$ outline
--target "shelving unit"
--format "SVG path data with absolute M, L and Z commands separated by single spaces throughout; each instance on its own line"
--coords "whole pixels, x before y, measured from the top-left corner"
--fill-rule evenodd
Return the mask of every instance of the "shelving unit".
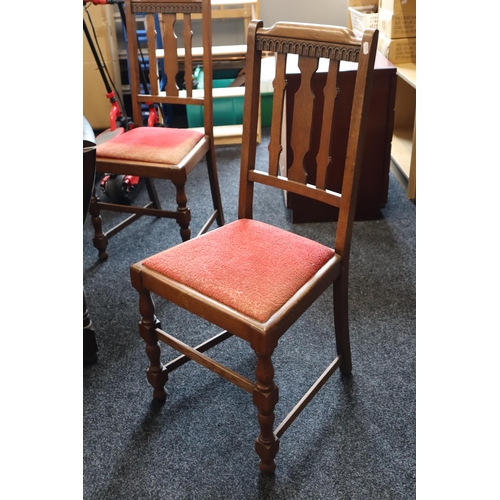
M 396 64 L 397 70 L 397 87 L 395 107 L 394 129 L 392 142 L 391 155 L 394 165 L 393 171 L 402 183 L 407 189 L 408 199 L 416 200 L 416 63 L 405 63 L 403 64 Z
M 211 0 L 212 10 L 212 19 L 243 19 L 244 23 L 245 35 L 248 28 L 249 22 L 253 19 L 258 19 L 260 16 L 260 9 L 259 0 L 249 0 L 245 1 L 237 0 Z M 197 19 L 196 14 L 192 19 Z
M 416 200 L 416 63 L 412 62 L 399 63 L 395 62 L 397 70 L 397 83 L 394 114 L 394 128 L 391 146 L 391 170 L 406 190 L 409 199 Z M 379 6 L 379 0 L 348 0 L 348 7 L 355 7 L 372 5 Z M 347 18 L 347 27 L 352 28 L 352 24 L 349 12 Z
M 260 15 L 260 0 L 250 0 L 246 1 L 236 0 L 212 0 L 212 19 L 242 19 L 244 31 L 245 39 L 249 23 L 253 19 L 258 19 Z M 213 46 L 213 53 L 214 69 L 221 67 L 244 67 L 247 48 L 245 44 L 239 45 Z M 242 124 L 235 124 L 233 125 L 224 125 L 214 126 L 214 140 L 216 145 L 238 144 L 242 143 L 243 128 Z M 234 87 L 223 89 L 214 89 L 214 100 L 218 98 L 239 97 L 243 97 L 244 93 L 244 87 Z M 257 139 L 259 143 L 261 139 L 261 128 L 259 123 Z M 196 20 L 196 15 L 192 17 Z

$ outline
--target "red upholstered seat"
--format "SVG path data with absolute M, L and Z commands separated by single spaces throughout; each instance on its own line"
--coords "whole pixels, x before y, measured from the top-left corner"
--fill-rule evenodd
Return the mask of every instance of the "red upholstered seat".
M 261 322 L 265 322 L 282 306 L 326 263 L 334 257 L 334 250 L 303 237 L 258 221 L 247 219 L 240 219 L 208 233 L 161 252 L 143 261 L 143 265 L 166 276 Z
M 138 127 L 104 142 L 97 147 L 97 157 L 121 160 L 140 161 L 173 165 L 179 164 L 205 135 L 197 130 L 157 127 Z

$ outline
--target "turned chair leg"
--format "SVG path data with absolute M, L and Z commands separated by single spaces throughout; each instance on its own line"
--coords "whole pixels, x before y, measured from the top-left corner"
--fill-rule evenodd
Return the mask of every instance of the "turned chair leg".
M 162 402 L 166 399 L 167 393 L 164 387 L 168 379 L 168 373 L 166 367 L 161 363 L 160 358 L 161 352 L 159 342 L 156 333 L 156 328 L 161 328 L 159 320 L 155 317 L 154 310 L 154 304 L 149 291 L 143 289 L 139 291 L 139 307 L 142 318 L 139 324 L 139 330 L 141 337 L 146 341 L 146 353 L 150 361 L 150 365 L 146 371 L 147 379 L 150 384 L 153 388 L 153 398 Z
M 91 216 L 91 220 L 94 230 L 94 234 L 93 243 L 94 247 L 98 250 L 98 256 L 99 260 L 104 261 L 109 257 L 106 251 L 108 243 L 108 239 L 102 231 L 102 221 L 98 204 L 99 200 L 95 192 L 95 187 L 94 187 L 89 208 L 89 212 Z
M 341 356 L 340 371 L 345 375 L 351 374 L 352 370 L 352 364 L 349 333 L 347 279 L 342 277 L 335 281 L 333 290 L 334 296 L 334 318 L 337 353 Z
M 83 290 L 83 365 L 89 365 L 93 364 L 97 362 L 97 356 L 98 348 L 96 340 L 95 332 L 93 326 L 87 307 L 86 297 L 85 290 Z
M 150 200 L 153 204 L 152 206 L 157 209 L 161 209 L 161 205 L 159 199 L 156 188 L 154 184 L 153 179 L 145 177 L 144 180 Z
M 213 148 L 206 154 L 207 167 L 211 192 L 214 210 L 217 210 L 217 214 L 216 219 L 218 225 L 220 226 L 224 225 L 224 217 L 222 208 L 222 204 L 219 185 L 218 180 L 216 164 L 215 158 L 215 154 Z
M 187 205 L 187 197 L 185 191 L 185 183 L 174 183 L 176 190 L 177 214 L 176 220 L 180 228 L 180 234 L 183 242 L 189 240 L 191 236 L 191 231 L 189 226 L 191 219 L 190 209 Z
M 255 450 L 260 458 L 260 462 L 259 466 L 261 471 L 266 474 L 271 474 L 275 471 L 276 465 L 274 460 L 279 448 L 279 442 L 273 430 L 275 416 L 274 409 L 279 397 L 278 392 L 278 388 L 274 383 L 273 379 L 274 375 L 274 370 L 271 359 L 272 352 L 268 354 L 263 354 L 257 353 L 257 366 L 256 373 L 257 383 L 256 388 L 253 393 L 253 401 L 257 408 L 258 412 L 258 419 L 260 427 L 260 433 L 255 442 Z

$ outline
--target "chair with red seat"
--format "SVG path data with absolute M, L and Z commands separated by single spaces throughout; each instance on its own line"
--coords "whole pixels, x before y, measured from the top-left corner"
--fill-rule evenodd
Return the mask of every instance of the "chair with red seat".
M 190 222 L 191 215 L 185 190 L 185 185 L 191 171 L 202 161 L 206 162 L 213 207 L 213 212 L 199 234 L 206 232 L 215 220 L 220 227 L 224 223 L 214 147 L 213 128 L 212 78 L 212 25 L 210 0 L 147 0 L 125 0 L 125 13 L 130 72 L 130 82 L 134 128 L 126 132 L 122 129 L 107 131 L 97 138 L 97 149 L 96 172 L 108 175 L 144 179 L 150 200 L 145 206 L 135 206 L 128 203 L 104 202 L 94 192 L 90 208 L 95 233 L 93 243 L 98 250 L 100 259 L 105 260 L 108 256 L 107 251 L 108 239 L 143 215 L 175 219 L 179 225 L 182 242 L 191 238 Z M 203 106 L 203 125 L 202 129 L 176 128 L 170 125 L 167 119 L 161 119 L 162 112 L 169 105 Z M 176 187 L 176 210 L 162 209 L 154 183 L 154 179 L 170 180 Z M 203 89 L 197 89 L 194 77 L 193 32 L 196 28 L 201 29 L 202 45 Z M 108 210 L 132 214 L 115 227 L 103 233 L 100 210 Z M 146 46 L 139 45 L 137 33 L 138 22 L 135 17 L 140 15 L 146 24 Z M 183 44 L 178 41 L 176 31 L 178 26 L 182 26 Z M 192 14 L 201 14 L 201 22 L 191 22 Z M 148 72 L 139 63 L 139 53 L 147 63 Z M 160 34 L 155 28 L 155 17 L 160 28 Z M 146 126 L 143 114 L 148 114 Z M 163 42 L 158 45 L 158 34 Z
M 168 374 L 190 360 L 196 361 L 250 393 L 257 408 L 260 433 L 255 443 L 262 473 L 273 473 L 281 436 L 337 368 L 346 375 L 352 371 L 348 316 L 348 283 L 349 259 L 366 124 L 378 35 L 378 30 L 366 30 L 362 39 L 346 28 L 296 23 L 279 23 L 265 29 L 260 21 L 251 21 L 248 33 L 247 74 L 244 107 L 244 130 L 241 162 L 238 219 L 206 234 L 168 249 L 131 266 L 131 282 L 139 294 L 140 323 L 139 331 L 146 344 L 149 365 L 146 374 L 156 400 L 165 400 Z M 334 321 L 337 355 L 300 401 L 278 426 L 274 428 L 274 411 L 278 398 L 278 389 L 274 381 L 273 352 L 284 334 L 331 284 L 333 289 Z M 276 195 L 282 197 L 282 190 L 313 198 L 339 208 L 334 247 L 330 248 L 320 243 L 253 218 L 253 206 L 261 201 L 253 194 L 256 182 L 275 188 Z M 341 193 L 326 189 L 332 142 L 335 138 L 332 128 L 337 93 L 339 64 L 344 60 L 358 62 Z M 179 306 L 221 328 L 222 332 L 194 348 L 165 332 L 156 316 L 152 294 Z M 268 171 L 256 170 L 256 133 L 259 109 L 261 58 L 263 51 L 275 52 L 276 70 L 269 149 L 269 166 Z M 203 353 L 232 335 L 246 341 L 256 354 L 256 381 L 246 378 Z M 284 120 L 287 58 L 297 56 L 301 77 L 301 86 L 294 96 L 286 96 L 294 101 L 292 120 Z M 321 120 L 316 182 L 308 182 L 303 163 L 311 145 L 313 119 Z M 321 58 L 329 60 L 323 102 L 319 110 L 311 86 Z M 160 341 L 177 350 L 183 355 L 164 365 L 161 359 Z M 291 137 L 292 162 L 286 171 L 280 166 L 289 164 L 281 158 L 287 150 L 286 137 Z M 279 348 L 286 349 L 288 344 L 284 338 Z M 283 131 L 289 121 L 292 130 Z

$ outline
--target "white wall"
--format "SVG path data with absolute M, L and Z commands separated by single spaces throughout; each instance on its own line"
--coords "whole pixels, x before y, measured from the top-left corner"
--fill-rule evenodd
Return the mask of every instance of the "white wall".
M 335 25 L 346 26 L 347 22 L 348 0 L 260 0 L 260 16 L 266 26 L 270 25 L 278 21 L 284 21 L 305 22 L 321 24 L 331 24 Z
M 348 0 L 260 0 L 260 17 L 265 26 L 269 26 L 278 21 L 309 22 L 309 23 L 328 24 L 343 26 L 347 26 L 348 4 Z M 214 45 L 245 44 L 245 37 L 243 33 L 243 22 L 239 20 L 228 20 L 214 20 L 213 39 Z

